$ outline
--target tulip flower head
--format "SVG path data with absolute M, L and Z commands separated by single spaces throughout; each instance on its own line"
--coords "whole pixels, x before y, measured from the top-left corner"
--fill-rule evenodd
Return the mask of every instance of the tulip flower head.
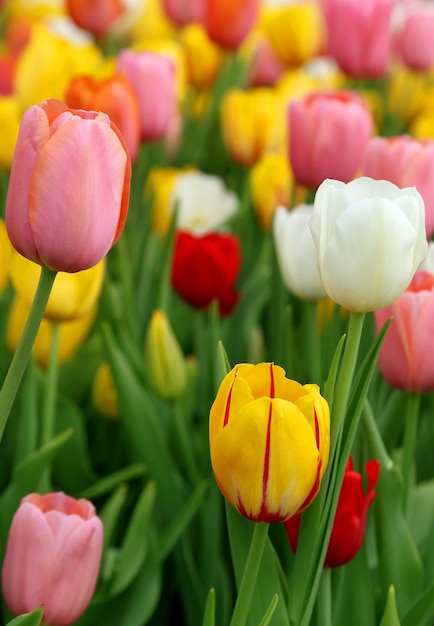
M 6 205 L 6 225 L 12 244 L 26 258 L 57 271 L 75 272 L 89 268 L 101 261 L 120 237 L 126 220 L 130 192 L 131 162 L 124 139 L 106 114 L 89 111 L 71 110 L 59 101 L 51 99 L 30 108 L 23 115 L 11 170 Z
M 44 610 L 43 620 L 51 626 L 66 626 L 76 621 L 87 607 L 92 597 L 97 581 L 103 545 L 103 526 L 91 502 L 83 499 L 78 500 L 59 492 L 42 495 L 34 493 L 24 497 L 13 518 L 9 533 L 2 573 L 2 586 L 5 599 L 11 611 L 16 615 L 32 611 L 42 606 Z
M 209 432 L 211 461 L 216 481 L 224 497 L 244 516 L 254 521 L 269 522 L 284 521 L 306 508 L 318 493 L 322 477 L 328 463 L 330 418 L 328 404 L 321 395 L 316 385 L 302 385 L 285 377 L 284 369 L 271 363 L 261 363 L 257 365 L 243 364 L 235 366 L 223 379 L 210 412 Z
M 434 275 L 422 270 L 418 270 L 409 286 L 401 296 L 388 307 L 374 312 L 377 330 L 381 329 L 386 320 L 393 317 L 381 347 L 378 362 L 379 370 L 387 381 L 395 388 L 410 392 L 428 392 L 434 390 L 434 368 L 431 345 L 434 335 Z
M 122 0 L 66 0 L 66 8 L 72 20 L 81 28 L 88 31 L 97 37 L 103 36 L 108 33 L 116 20 L 126 12 L 126 3 Z
M 366 463 L 366 471 L 368 482 L 366 493 L 363 489 L 362 475 L 353 469 L 352 459 L 349 459 L 343 480 L 332 530 L 324 564 L 327 567 L 337 567 L 350 561 L 355 557 L 363 542 L 368 511 L 376 496 L 375 489 L 379 475 L 380 465 L 378 461 L 372 459 Z M 284 523 L 292 549 L 296 551 L 301 518 L 298 514 Z
M 201 309 L 209 307 L 214 300 L 218 302 L 220 314 L 224 316 L 230 314 L 238 301 L 239 294 L 234 287 L 240 270 L 241 262 L 240 242 L 236 236 L 230 234 L 214 232 L 201 235 L 197 235 L 181 230 L 177 232 L 174 249 L 171 277 L 172 286 L 181 298 L 193 307 Z
M 320 275 L 326 292 L 331 299 L 347 309 L 358 312 L 367 312 L 388 306 L 402 294 L 410 283 L 419 265 L 426 255 L 428 246 L 425 231 L 425 209 L 421 195 L 414 187 L 401 189 L 389 181 L 377 181 L 367 177 L 362 177 L 345 184 L 340 181 L 326 179 L 319 187 L 315 196 L 313 214 L 310 225 L 317 250 Z
M 203 23 L 210 39 L 225 48 L 234 49 L 238 47 L 252 29 L 257 18 L 260 6 L 260 0 L 203 0 L 204 6 Z

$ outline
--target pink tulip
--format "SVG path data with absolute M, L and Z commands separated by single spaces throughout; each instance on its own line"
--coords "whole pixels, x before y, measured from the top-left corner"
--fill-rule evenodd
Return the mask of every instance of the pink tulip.
M 396 48 L 397 52 L 405 64 L 411 69 L 424 71 L 429 69 L 434 62 L 434 2 L 418 0 L 406 2 L 401 2 L 399 6 L 399 24 L 396 35 Z
M 314 92 L 307 95 L 304 99 L 291 101 L 288 111 L 289 133 L 289 157 L 296 181 L 315 190 L 326 178 L 336 179 L 346 183 L 352 179 L 360 166 L 367 143 L 373 133 L 373 124 L 371 114 L 359 96 L 353 91 L 336 91 Z
M 75 622 L 86 609 L 93 595 L 99 571 L 103 542 L 103 528 L 101 520 L 97 517 L 92 503 L 84 499 L 76 500 L 61 492 L 42 495 L 34 493 L 24 497 L 13 519 L 9 534 L 2 574 L 2 586 L 5 599 L 12 613 L 19 615 L 34 610 L 40 606 L 44 608 L 44 623 L 54 626 L 63 626 Z
M 86 269 L 100 262 L 121 235 L 127 215 L 130 188 L 131 162 L 124 139 L 106 114 L 89 111 L 72 110 L 57 100 L 49 99 L 41 104 L 30 107 L 23 115 L 12 164 L 6 204 L 6 226 L 13 245 L 22 255 L 33 261 L 61 271 L 74 272 Z
M 162 0 L 162 5 L 169 19 L 175 23 L 179 28 L 193 22 L 199 22 L 203 19 L 204 9 L 204 0 Z
M 376 78 L 383 75 L 388 65 L 392 46 L 391 15 L 395 0 L 321 0 L 328 34 L 328 53 L 335 58 L 341 70 L 350 76 L 358 78 Z
M 434 390 L 434 361 L 432 357 L 434 348 L 434 275 L 419 269 L 407 290 L 389 307 L 375 311 L 375 321 L 378 332 L 382 327 L 388 318 L 393 317 L 380 350 L 378 366 L 385 379 L 395 388 L 411 392 L 428 392 Z
M 425 206 L 425 220 L 427 237 L 430 238 L 434 231 L 434 141 L 430 139 L 415 139 L 407 135 L 401 135 L 389 138 L 381 137 L 372 137 L 368 143 L 362 165 L 363 175 L 380 180 L 380 179 L 389 180 L 401 188 L 415 186 L 423 198 Z
M 168 130 L 175 107 L 176 101 L 175 70 L 174 65 L 170 58 L 161 54 L 144 51 L 136 52 L 125 48 L 118 54 L 116 68 L 118 73 L 126 76 L 134 90 L 138 99 L 141 117 L 142 138 L 147 142 L 161 138 Z

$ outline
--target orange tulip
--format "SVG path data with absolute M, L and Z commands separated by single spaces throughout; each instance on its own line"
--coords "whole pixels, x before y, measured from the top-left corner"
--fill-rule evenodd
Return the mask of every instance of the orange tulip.
M 260 0 L 205 0 L 205 7 L 204 24 L 208 34 L 211 39 L 223 47 L 230 48 L 236 48 L 251 30 L 256 20 L 260 4 Z
M 74 22 L 81 28 L 88 31 L 98 37 L 105 35 L 110 29 L 114 21 L 118 18 L 125 12 L 126 8 L 123 0 L 67 0 L 66 5 L 67 11 Z

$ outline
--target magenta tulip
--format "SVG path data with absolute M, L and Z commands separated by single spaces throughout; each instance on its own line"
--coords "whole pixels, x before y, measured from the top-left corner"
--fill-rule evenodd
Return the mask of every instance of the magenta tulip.
M 168 57 L 162 54 L 144 51 L 137 52 L 132 50 L 124 49 L 118 54 L 116 67 L 117 73 L 125 75 L 133 88 L 138 99 L 141 118 L 142 137 L 143 141 L 152 141 L 163 137 L 168 131 L 174 113 L 176 101 L 175 69 L 173 61 Z
M 130 188 L 131 164 L 126 144 L 119 131 L 105 114 L 89 111 L 73 110 L 57 100 L 50 99 L 40 104 L 31 107 L 23 114 L 13 160 L 6 203 L 6 223 L 8 234 L 14 247 L 26 258 L 55 270 L 74 272 L 86 269 L 100 262 L 121 235 L 127 215 Z
M 374 137 L 368 142 L 361 169 L 364 175 L 379 180 L 383 179 L 391 181 L 399 187 L 416 187 L 424 200 L 425 208 L 425 221 L 427 237 L 430 238 L 434 231 L 434 141 L 430 139 L 415 139 L 406 134 L 392 137 Z
M 291 101 L 288 111 L 289 133 L 289 157 L 296 180 L 304 186 L 315 189 L 327 178 L 338 180 L 347 183 L 355 176 L 361 164 L 366 146 L 373 132 L 372 116 L 362 100 L 356 93 L 348 90 L 318 92 L 309 93 L 304 99 Z
M 434 348 L 434 275 L 424 271 L 419 270 L 408 288 L 393 304 L 388 307 L 374 312 L 377 330 L 381 329 L 385 322 L 391 317 L 393 317 L 380 350 L 378 365 L 380 372 L 393 388 L 411 392 L 428 392 L 434 390 L 434 362 L 432 357 Z
M 88 606 L 94 592 L 99 571 L 103 542 L 103 526 L 91 502 L 83 499 L 77 500 L 60 492 L 43 495 L 33 493 L 23 499 L 13 519 L 9 534 L 2 574 L 2 584 L 5 600 L 13 614 L 18 615 L 43 607 L 43 621 L 51 626 L 63 626 L 75 622 Z

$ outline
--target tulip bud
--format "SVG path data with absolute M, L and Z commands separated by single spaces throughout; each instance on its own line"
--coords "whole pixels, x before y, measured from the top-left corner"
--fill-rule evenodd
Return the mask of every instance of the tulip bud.
M 101 261 L 121 235 L 127 215 L 131 172 L 131 163 L 126 145 L 119 131 L 104 113 L 69 109 L 61 102 L 51 99 L 29 109 L 23 115 L 12 166 L 6 203 L 6 226 L 13 245 L 26 258 L 55 270 L 75 272 L 89 268 Z
M 145 355 L 151 384 L 156 392 L 164 398 L 173 399 L 182 394 L 186 384 L 186 366 L 184 356 L 166 315 L 162 310 L 155 310 L 152 316 L 148 328 L 145 341 Z
M 245 364 L 237 365 L 223 379 L 210 412 L 209 432 L 211 461 L 217 483 L 225 498 L 244 516 L 254 521 L 271 522 L 284 521 L 306 508 L 317 495 L 328 462 L 330 418 L 328 405 L 316 385 L 302 385 L 297 382 L 286 378 L 283 369 L 270 363 L 261 363 L 257 365 Z
M 96 409 L 103 415 L 111 419 L 117 419 L 120 415 L 120 410 L 118 398 L 113 378 L 110 367 L 107 363 L 102 363 L 95 374 L 92 387 L 92 402 Z
M 351 459 L 349 459 L 343 480 L 324 565 L 328 567 L 335 567 L 345 564 L 354 558 L 361 547 L 364 537 L 368 510 L 375 498 L 375 487 L 378 480 L 380 465 L 378 461 L 374 460 L 366 462 L 366 471 L 368 479 L 368 485 L 365 493 L 363 489 L 362 475 L 354 470 Z M 297 515 L 286 521 L 285 525 L 291 547 L 295 552 L 298 542 L 298 536 L 301 518 Z
M 98 576 L 103 544 L 103 526 L 91 502 L 84 499 L 77 500 L 61 492 L 42 495 L 34 493 L 23 498 L 19 507 L 13 518 L 8 538 L 2 574 L 2 586 L 5 599 L 12 613 L 18 615 L 35 610 L 40 606 L 44 607 L 43 621 L 51 626 L 65 626 L 74 623 L 86 609 L 93 595 Z

